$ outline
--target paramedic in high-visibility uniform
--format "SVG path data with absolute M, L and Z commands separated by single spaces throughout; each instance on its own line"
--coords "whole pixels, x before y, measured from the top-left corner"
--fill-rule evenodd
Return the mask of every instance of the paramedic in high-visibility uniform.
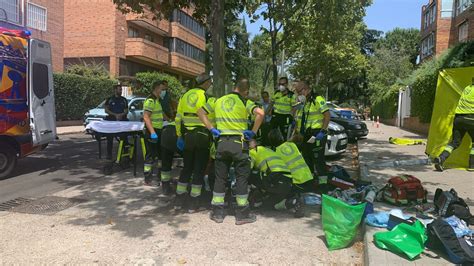
M 472 79 L 472 84 L 468 86 L 464 89 L 462 93 L 455 112 L 455 116 L 453 126 L 452 137 L 452 141 L 446 146 L 444 150 L 439 157 L 434 159 L 435 167 L 438 171 L 444 171 L 443 164 L 455 149 L 457 149 L 460 145 L 464 136 L 467 134 L 471 137 L 471 145 L 469 160 L 469 164 L 468 168 L 472 171 L 474 170 L 474 145 L 472 144 L 472 140 L 474 140 L 474 76 Z
M 158 166 L 158 162 L 161 149 L 159 139 L 162 127 L 163 127 L 163 110 L 160 101 L 160 96 L 165 86 L 162 81 L 155 81 L 152 86 L 152 92 L 146 99 L 144 103 L 144 115 L 143 119 L 146 127 L 145 133 L 146 145 L 146 152 L 144 166 L 145 185 L 152 186 L 152 179 L 153 167 L 154 165 Z
M 233 92 L 221 97 L 213 104 L 207 104 L 202 108 L 198 112 L 199 117 L 210 131 L 214 137 L 218 139 L 215 164 L 215 170 L 216 178 L 214 186 L 212 202 L 213 209 L 211 215 L 211 219 L 218 223 L 222 223 L 225 216 L 224 201 L 229 170 L 233 163 L 236 175 L 236 195 L 237 207 L 235 215 L 237 225 L 255 222 L 256 218 L 255 214 L 251 213 L 248 200 L 248 180 L 251 168 L 249 156 L 249 140 L 255 137 L 258 130 L 264 119 L 264 111 L 256 106 L 253 102 L 246 99 L 250 86 L 248 79 L 242 79 L 237 82 Z M 248 128 L 248 119 L 251 114 L 255 114 L 255 122 L 251 131 Z M 211 113 L 215 113 L 216 127 L 211 124 L 207 116 Z

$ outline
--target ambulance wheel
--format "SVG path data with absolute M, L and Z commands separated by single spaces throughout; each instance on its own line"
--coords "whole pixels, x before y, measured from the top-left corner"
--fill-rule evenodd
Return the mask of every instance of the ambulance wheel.
M 15 149 L 10 146 L 10 145 L 2 143 L 0 146 L 0 180 L 4 179 L 10 176 L 14 169 L 16 165 L 17 161 L 17 157 Z

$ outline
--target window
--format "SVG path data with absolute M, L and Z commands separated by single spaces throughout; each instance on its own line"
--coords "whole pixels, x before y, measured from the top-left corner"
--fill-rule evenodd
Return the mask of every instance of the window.
M 154 42 L 154 37 L 153 36 L 149 34 L 145 34 L 145 39 L 151 42 Z
M 136 29 L 132 27 L 129 27 L 128 30 L 128 37 L 131 38 L 138 38 L 139 36 L 139 31 Z
M 434 33 L 432 33 L 422 41 L 422 53 L 421 58 L 423 58 L 431 55 L 434 53 L 435 39 Z
M 204 51 L 203 51 L 196 47 L 192 45 L 177 38 L 173 38 L 171 39 L 170 40 L 170 46 L 169 48 L 171 52 L 176 52 L 202 63 L 204 63 Z
M 174 10 L 172 14 L 171 21 L 180 23 L 182 25 L 193 32 L 202 37 L 205 37 L 205 28 L 196 20 L 192 17 L 188 15 L 184 12 L 180 10 Z
M 458 33 L 458 37 L 460 42 L 466 41 L 468 38 L 468 21 L 467 21 L 463 23 L 459 26 Z
M 21 4 L 20 0 L 0 0 L 0 20 L 2 20 L 15 24 L 22 25 L 21 14 Z
M 467 9 L 469 8 L 469 6 L 473 4 L 472 0 L 456 0 L 455 3 L 455 16 L 457 16 L 463 12 Z
M 49 91 L 48 66 L 44 64 L 37 63 L 33 63 L 33 89 L 35 96 L 39 98 L 40 99 L 42 99 L 49 95 Z
M 427 9 L 423 16 L 423 21 L 424 29 L 428 28 L 428 27 L 436 21 L 436 17 L 437 11 L 436 4 L 428 8 Z
M 144 100 L 138 99 L 139 100 L 135 100 L 130 104 L 131 108 L 132 106 L 135 107 L 135 110 L 143 110 L 143 106 Z
M 453 14 L 453 0 L 442 0 L 441 5 L 442 3 L 441 10 L 441 18 L 451 18 Z
M 32 3 L 28 3 L 27 10 L 27 27 L 28 27 L 42 31 L 46 31 L 47 29 L 47 9 Z

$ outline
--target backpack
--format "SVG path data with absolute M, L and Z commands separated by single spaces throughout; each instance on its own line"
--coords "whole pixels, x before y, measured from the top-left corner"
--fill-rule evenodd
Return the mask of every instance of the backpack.
M 474 238 L 466 236 L 464 237 L 458 238 L 453 228 L 445 221 L 441 218 L 439 218 L 427 225 L 427 231 L 428 239 L 426 243 L 428 248 L 435 250 L 444 250 L 448 256 L 450 262 L 456 264 L 470 264 L 474 263 Z
M 382 195 L 382 199 L 390 203 L 397 205 L 404 205 L 408 204 L 412 202 L 418 203 L 422 203 L 426 202 L 426 198 L 427 192 L 421 184 L 420 180 L 415 177 L 411 175 L 402 175 L 390 178 L 387 185 L 381 190 Z
M 468 206 L 462 198 L 458 197 L 457 193 L 453 188 L 449 191 L 444 191 L 438 187 L 435 193 L 434 200 L 435 210 L 439 216 L 444 217 L 448 217 L 454 215 L 463 220 L 468 224 L 474 224 L 474 218 L 470 211 Z

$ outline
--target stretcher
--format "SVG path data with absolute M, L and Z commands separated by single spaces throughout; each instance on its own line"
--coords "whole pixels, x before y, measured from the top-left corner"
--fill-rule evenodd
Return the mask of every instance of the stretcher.
M 91 121 L 86 127 L 86 132 L 92 135 L 94 139 L 96 139 L 98 143 L 99 155 L 100 160 L 102 156 L 102 141 L 108 137 L 113 137 L 120 140 L 116 159 L 112 161 L 108 161 L 104 167 L 104 174 L 108 175 L 112 174 L 114 166 L 119 165 L 122 169 L 128 167 L 131 161 L 133 164 L 133 170 L 134 176 L 136 176 L 138 148 L 139 139 L 142 147 L 142 152 L 145 153 L 143 132 L 144 126 L 144 122 L 124 121 Z M 130 138 L 133 140 L 126 145 L 125 140 L 129 140 Z

